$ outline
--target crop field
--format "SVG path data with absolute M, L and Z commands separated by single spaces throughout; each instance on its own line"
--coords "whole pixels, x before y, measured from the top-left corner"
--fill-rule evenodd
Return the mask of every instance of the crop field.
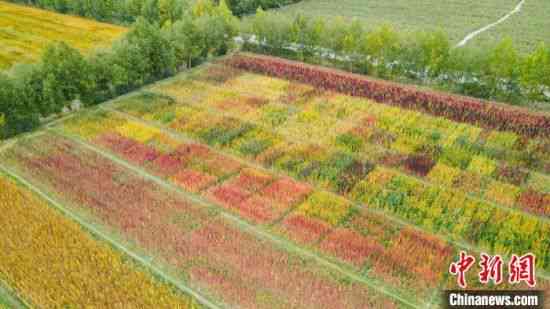
M 29 210 L 2 204 L 15 230 L 38 216 L 64 222 L 49 228 L 78 230 L 78 226 L 50 209 L 49 202 L 61 205 L 67 215 L 75 216 L 96 227 L 116 244 L 146 258 L 145 267 L 157 269 L 179 292 L 159 288 L 150 293 L 162 293 L 167 304 L 172 301 L 189 301 L 185 293 L 191 291 L 197 306 L 253 308 L 428 308 L 440 305 L 440 289 L 456 287 L 456 278 L 448 274 L 449 265 L 463 249 L 476 256 L 483 252 L 508 256 L 529 251 L 536 255 L 537 289 L 550 290 L 550 136 L 533 129 L 521 119 L 511 118 L 508 130 L 498 129 L 483 113 L 499 111 L 498 117 L 513 117 L 505 111 L 485 109 L 463 121 L 454 120 L 450 106 L 445 118 L 433 112 L 404 108 L 363 96 L 346 94 L 344 87 L 322 86 L 312 79 L 300 81 L 292 66 L 297 66 L 323 80 L 330 71 L 270 58 L 241 54 L 202 66 L 51 125 L 36 134 L 24 136 L 5 145 L 0 153 L 0 169 L 6 174 L 0 181 L 10 189 L 3 193 L 27 198 L 32 190 L 48 203 L 34 196 Z M 32 284 L 41 284 L 28 277 L 29 285 L 16 289 L 20 298 L 45 306 L 50 299 L 39 297 L 65 291 L 32 289 Z M 72 251 L 76 258 L 84 258 L 74 276 L 85 273 L 91 254 Z M 40 267 L 27 251 L 22 250 L 14 261 Z M 127 283 L 128 292 L 111 292 L 129 297 L 146 280 L 141 277 L 139 285 Z M 469 287 L 481 287 L 476 272 L 468 273 Z M 10 243 L 9 235 L 24 237 L 22 233 L 1 233 L 0 242 Z M 506 282 L 497 288 L 528 289 L 526 284 L 512 286 Z M 536 120 L 540 115 L 522 114 L 515 110 L 513 114 Z M 71 242 L 57 232 L 46 237 L 60 237 L 59 243 Z M 71 232 L 70 237 L 85 238 L 84 233 Z M 23 183 L 17 187 L 11 177 Z M 79 240 L 79 247 L 89 243 Z
M 0 244 L 3 249 L 0 253 L 0 282 L 5 282 L 30 305 L 44 307 L 58 307 L 68 303 L 81 306 L 121 303 L 136 307 L 151 306 L 158 303 L 169 307 L 182 306 L 193 307 L 193 301 L 190 297 L 178 295 L 169 287 L 156 281 L 146 271 L 138 269 L 120 253 L 103 244 L 98 243 L 77 224 L 49 207 L 46 202 L 18 185 L 13 181 L 5 178 L 0 180 L 0 209 L 4 215 L 0 218 L 2 229 Z M 61 277 L 68 284 L 58 284 Z M 11 304 L 6 301 L 5 305 Z
M 550 10 L 550 2 L 542 0 L 531 0 L 525 2 L 521 11 L 517 14 L 511 17 L 505 22 L 486 32 L 479 36 L 470 43 L 479 45 L 493 41 L 497 41 L 507 37 L 513 38 L 515 44 L 522 49 L 529 50 L 536 48 L 538 43 L 543 41 L 546 45 L 550 44 L 550 20 L 547 14 Z
M 306 0 L 298 3 L 281 8 L 279 12 L 292 16 L 298 13 L 313 17 L 343 17 L 347 19 L 355 18 L 363 22 L 364 26 L 368 28 L 384 25 L 391 25 L 400 30 L 411 31 L 442 30 L 449 34 L 451 41 L 457 43 L 469 33 L 496 21 L 515 8 L 519 1 L 511 0 L 500 1 L 492 0 L 475 1 L 469 0 L 439 1 L 429 0 L 415 1 L 414 4 L 406 0 L 393 1 L 375 0 L 345 0 L 341 1 L 319 0 Z M 507 36 L 512 38 L 520 49 L 527 51 L 532 49 L 537 42 L 542 41 L 550 42 L 548 34 L 548 19 L 545 14 L 549 8 L 549 1 L 539 0 L 526 1 L 521 12 L 489 31 L 482 34 L 468 44 L 480 46 L 484 46 L 488 40 L 501 39 Z
M 4 69 L 17 62 L 31 62 L 36 60 L 44 49 L 49 44 L 56 41 L 62 41 L 82 51 L 86 51 L 101 46 L 109 46 L 111 42 L 125 32 L 125 28 L 76 17 L 51 12 L 47 11 L 0 1 L 0 69 Z

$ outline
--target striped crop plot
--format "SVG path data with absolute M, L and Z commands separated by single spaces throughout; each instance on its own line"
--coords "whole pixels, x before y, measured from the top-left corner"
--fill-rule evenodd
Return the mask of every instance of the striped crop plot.
M 109 46 L 111 42 L 126 32 L 126 28 L 61 14 L 6 2 L 0 0 L 0 69 L 4 69 L 17 62 L 32 62 L 36 60 L 47 45 L 57 41 L 63 41 L 79 50 L 84 51 L 103 46 Z
M 498 254 L 508 261 L 512 254 L 536 254 L 537 289 L 550 290 L 550 124 L 548 116 L 462 97 L 447 96 L 274 58 L 239 54 L 202 66 L 51 125 L 36 134 L 15 140 L 0 151 L 0 168 L 58 204 L 81 224 L 90 224 L 127 251 L 180 292 L 188 294 L 205 307 L 274 308 L 438 308 L 441 289 L 456 287 L 456 278 L 449 273 L 449 266 L 461 252 Z M 467 277 L 469 288 L 484 288 L 473 270 Z M 497 287 L 504 289 L 530 289 L 526 284 L 513 285 L 506 282 Z M 29 299 L 22 290 L 15 289 L 20 298 Z
M 0 209 L 3 214 L 0 220 L 2 228 L 0 244 L 3 249 L 0 253 L 0 282 L 5 282 L 22 298 L 25 305 L 44 307 L 56 307 L 71 304 L 82 306 L 107 306 L 114 303 L 125 304 L 129 306 L 144 307 L 158 305 L 170 307 L 200 307 L 191 297 L 178 294 L 169 286 L 154 279 L 148 271 L 136 265 L 120 252 L 113 249 L 108 245 L 99 242 L 77 224 L 66 218 L 42 199 L 12 180 L 1 178 Z M 8 299 L 0 303 L 10 307 L 16 306 L 18 302 L 9 301 L 9 294 Z M 68 284 L 58 284 L 61 278 Z M 0 297 L 6 296 L 0 293 Z

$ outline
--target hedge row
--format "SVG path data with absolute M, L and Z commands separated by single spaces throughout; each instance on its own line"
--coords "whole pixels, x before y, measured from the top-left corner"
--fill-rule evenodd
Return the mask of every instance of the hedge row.
M 493 102 L 488 102 L 472 98 L 424 90 L 391 82 L 377 80 L 370 78 L 337 70 L 324 68 L 279 58 L 241 53 L 227 60 L 227 64 L 238 68 L 302 82 L 324 89 L 336 91 L 351 95 L 369 98 L 378 102 L 429 113 L 438 116 L 443 116 L 458 121 L 471 123 L 485 127 L 501 130 L 510 130 L 526 136 L 550 136 L 550 116 L 540 113 L 531 112 L 521 108 L 509 107 Z

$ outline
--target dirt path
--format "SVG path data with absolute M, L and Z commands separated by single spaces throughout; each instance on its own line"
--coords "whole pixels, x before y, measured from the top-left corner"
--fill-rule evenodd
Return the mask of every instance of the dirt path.
M 490 29 L 507 20 L 507 19 L 521 11 L 523 5 L 525 1 L 526 0 L 521 0 L 516 6 L 513 10 L 508 13 L 495 22 L 487 25 L 481 28 L 470 33 L 460 42 L 454 47 L 458 48 L 463 46 L 469 42 L 471 40 L 480 34 Z

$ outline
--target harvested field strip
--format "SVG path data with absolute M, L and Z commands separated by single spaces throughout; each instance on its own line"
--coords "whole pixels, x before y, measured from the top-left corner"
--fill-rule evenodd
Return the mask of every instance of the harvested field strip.
M 3 231 L 0 242 L 4 242 L 3 247 L 12 249 L 2 251 L 1 277 L 23 297 L 38 306 L 59 306 L 70 304 L 81 306 L 101 306 L 115 301 L 138 307 L 153 306 L 153 302 L 171 307 L 179 306 L 189 308 L 196 306 L 191 298 L 174 292 L 169 286 L 156 281 L 145 271 L 141 270 L 107 245 L 99 242 L 84 231 L 79 226 L 51 208 L 48 203 L 4 177 L 0 182 L 2 186 L 0 207 L 4 215 L 0 220 Z M 55 283 L 60 275 L 67 281 L 72 285 L 59 285 Z
M 32 174 L 29 166 L 17 166 L 25 175 L 44 186 L 56 186 L 58 194 L 62 194 L 67 204 L 74 205 L 76 199 L 87 202 L 82 207 L 92 207 L 97 217 L 108 220 L 110 225 L 120 229 L 125 236 L 136 241 L 142 246 L 148 243 L 161 247 L 147 249 L 157 253 L 160 259 L 185 272 L 189 277 L 190 282 L 230 303 L 238 301 L 245 307 L 256 299 L 257 294 L 260 290 L 264 293 L 262 306 L 272 307 L 275 294 L 278 301 L 289 301 L 300 304 L 331 303 L 339 307 L 360 307 L 368 303 L 373 307 L 382 302 L 388 306 L 393 306 L 389 302 L 367 291 L 362 283 L 338 284 L 332 280 L 341 276 L 338 271 L 321 268 L 314 262 L 308 262 L 297 256 L 293 257 L 268 245 L 229 226 L 221 219 L 208 220 L 189 227 L 190 223 L 177 227 L 189 220 L 173 221 L 175 213 L 167 209 L 171 202 L 158 209 L 163 211 L 148 219 L 135 213 L 132 206 L 136 203 L 145 203 L 141 208 L 152 203 L 142 202 L 159 194 L 166 199 L 174 194 L 166 192 L 147 180 L 141 180 L 134 185 L 133 175 L 86 150 L 66 142 L 60 142 L 54 149 L 45 151 L 36 149 L 27 142 L 24 151 L 17 146 L 7 152 L 5 159 L 13 156 L 21 163 L 21 156 L 25 156 L 32 160 L 55 160 L 55 156 L 64 156 L 64 168 L 55 168 L 55 173 L 48 172 L 49 164 L 34 165 Z M 118 191 L 116 195 L 100 196 L 105 201 L 99 209 L 94 204 L 101 202 L 92 200 L 91 191 L 85 189 L 70 175 L 76 171 L 70 165 L 78 159 L 78 179 L 88 178 L 88 187 L 96 177 L 94 173 L 99 173 L 104 184 L 114 191 L 123 190 L 126 194 Z M 61 180 L 72 182 L 80 197 L 75 193 L 60 191 Z M 157 194 L 147 193 L 137 194 L 138 201 L 132 201 L 137 196 L 129 191 L 151 187 Z M 279 273 L 283 281 L 266 280 L 263 276 L 267 275 L 266 271 Z M 289 258 L 296 261 L 302 261 L 295 265 L 286 263 L 282 264 L 270 260 L 273 254 L 282 256 L 273 258 L 278 261 L 285 261 Z M 313 286 L 318 287 L 321 294 L 309 297 L 304 289 L 309 289 Z M 245 265 L 271 265 L 257 270 L 248 268 L 246 272 L 238 270 Z M 126 226 L 119 224 L 136 217 L 143 223 Z M 164 233 L 167 228 L 188 230 L 187 233 L 176 232 Z M 227 235 L 222 238 L 204 238 L 204 235 L 213 234 Z M 121 183 L 106 181 L 113 178 L 109 173 L 115 173 Z M 224 252 L 224 256 L 218 255 L 217 248 Z M 221 270 L 226 270 L 223 278 L 219 276 Z M 236 252 L 235 256 L 228 256 L 228 252 Z M 109 201 L 116 197 L 119 202 Z M 48 136 L 49 141 L 53 141 L 53 136 Z M 154 176 L 146 179 L 155 180 Z M 120 198 L 127 199 L 123 203 Z M 155 240 L 159 236 L 162 241 Z M 120 205 L 126 205 L 121 210 Z M 211 280 L 217 280 L 215 285 Z M 294 283 L 288 287 L 288 282 Z M 124 183 L 124 190 L 120 186 Z

